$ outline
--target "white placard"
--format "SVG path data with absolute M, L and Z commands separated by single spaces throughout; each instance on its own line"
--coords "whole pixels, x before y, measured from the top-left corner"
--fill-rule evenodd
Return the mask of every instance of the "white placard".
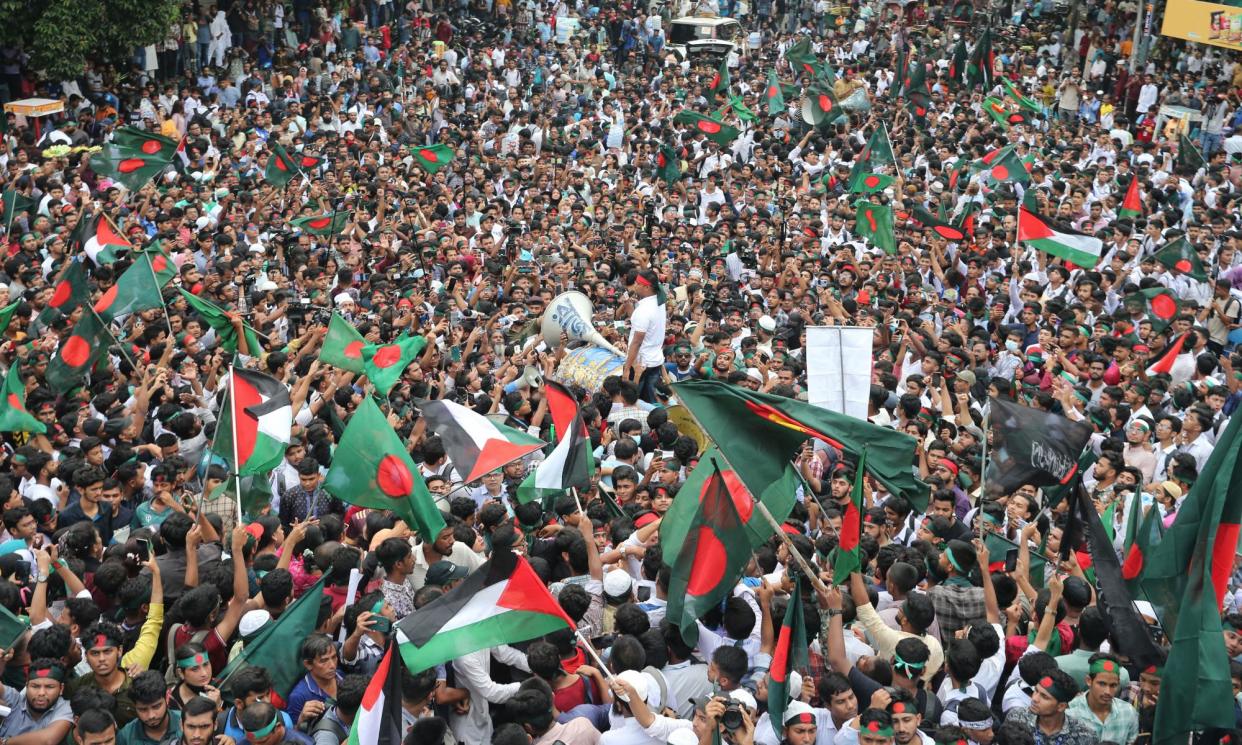
M 873 328 L 829 326 L 807 326 L 807 345 L 806 354 L 809 403 L 833 411 L 849 415 L 867 421 L 872 368 Z
M 579 19 L 575 17 L 558 16 L 556 19 L 556 43 L 561 44 L 567 44 L 579 27 L 580 23 Z

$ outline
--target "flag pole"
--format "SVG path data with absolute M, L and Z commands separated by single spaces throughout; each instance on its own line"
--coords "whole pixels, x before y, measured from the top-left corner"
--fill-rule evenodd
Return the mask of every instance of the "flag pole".
M 238 461 L 237 426 L 236 428 L 237 417 L 235 393 L 235 365 L 230 370 L 230 375 L 228 395 L 229 397 L 230 429 L 233 460 L 233 468 L 238 472 L 233 474 L 235 498 L 237 511 L 238 525 L 244 525 L 245 523 L 242 511 L 240 481 L 240 465 Z
M 574 631 L 575 636 L 584 647 L 595 662 L 599 671 L 606 678 L 611 679 L 613 676 L 609 669 L 591 643 L 581 633 L 576 627 Z
M 982 508 L 986 495 L 986 481 L 988 450 L 988 441 L 989 435 L 991 406 L 989 405 L 983 423 L 983 437 L 981 459 L 979 497 L 976 507 L 976 529 L 977 537 L 983 539 L 983 519 Z
M 168 344 L 175 344 L 175 333 L 172 327 L 163 293 L 163 289 L 157 276 L 152 262 L 148 256 L 146 262 L 153 281 L 160 293 L 160 299 L 161 307 L 169 336 Z M 158 241 L 153 245 L 163 256 L 163 249 Z

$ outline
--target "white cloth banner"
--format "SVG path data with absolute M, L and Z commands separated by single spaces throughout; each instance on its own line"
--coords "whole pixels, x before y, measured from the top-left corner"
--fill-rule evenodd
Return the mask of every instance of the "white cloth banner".
M 826 326 L 807 326 L 807 345 L 806 354 L 809 403 L 833 411 L 849 415 L 867 421 L 872 368 L 873 329 L 858 327 Z

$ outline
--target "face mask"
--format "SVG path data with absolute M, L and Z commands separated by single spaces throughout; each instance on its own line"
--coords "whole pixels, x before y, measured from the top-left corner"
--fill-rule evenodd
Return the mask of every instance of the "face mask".
M 1019 348 L 1019 342 L 1011 340 L 1007 340 L 1005 344 L 1006 348 L 1009 352 L 1017 352 Z

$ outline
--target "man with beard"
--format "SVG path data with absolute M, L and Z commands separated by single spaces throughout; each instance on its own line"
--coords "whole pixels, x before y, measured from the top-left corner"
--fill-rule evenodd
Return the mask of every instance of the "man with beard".
M 215 733 L 216 725 L 217 704 L 211 698 L 199 695 L 184 703 L 181 712 L 181 737 L 173 745 L 214 745 L 231 745 L 235 745 L 234 739 L 226 735 L 220 735 L 217 740 Z
M 112 623 L 100 621 L 89 627 L 83 636 L 82 643 L 91 670 L 70 682 L 68 686 L 68 694 L 71 698 L 79 690 L 89 687 L 97 688 L 113 695 L 116 700 L 115 717 L 118 726 L 123 727 L 135 718 L 136 714 L 131 693 L 132 680 L 120 664 L 123 633 L 119 627 Z
M 62 695 L 65 670 L 60 661 L 49 658 L 40 658 L 31 664 L 24 693 L 10 686 L 3 686 L 3 703 L 12 710 L 0 724 L 0 742 L 11 742 L 17 745 L 36 745 L 49 742 L 62 742 L 71 729 L 73 717 L 69 702 Z
M 167 687 L 161 674 L 155 671 L 148 670 L 138 675 L 131 683 L 130 692 L 137 718 L 122 727 L 117 736 L 118 745 L 169 745 L 181 737 L 181 712 L 170 710 L 167 701 Z
M 413 550 L 415 561 L 413 571 L 408 575 L 406 582 L 413 591 L 420 590 L 425 583 L 427 571 L 431 565 L 441 560 L 446 560 L 472 571 L 482 564 L 484 560 L 466 544 L 455 540 L 453 530 L 460 521 L 455 518 L 446 519 L 446 526 L 433 541 L 415 545 Z

